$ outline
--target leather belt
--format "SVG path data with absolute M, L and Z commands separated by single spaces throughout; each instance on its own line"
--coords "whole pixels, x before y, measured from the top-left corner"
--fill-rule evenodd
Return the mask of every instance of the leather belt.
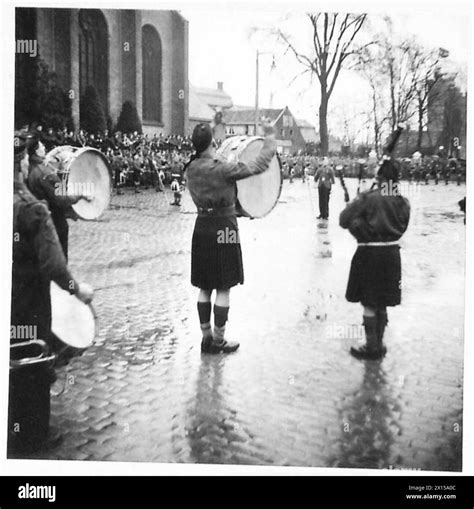
M 207 208 L 197 207 L 198 212 L 198 216 L 207 217 L 213 216 L 214 217 L 223 217 L 236 215 L 236 209 L 235 205 L 225 207 Z
M 381 247 L 397 245 L 399 245 L 399 242 L 397 241 L 389 241 L 387 242 L 376 242 L 358 243 L 358 246 Z

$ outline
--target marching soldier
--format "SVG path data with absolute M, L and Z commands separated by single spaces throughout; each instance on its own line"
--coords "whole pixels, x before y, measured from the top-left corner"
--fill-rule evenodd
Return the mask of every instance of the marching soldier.
M 406 230 L 409 222 L 410 208 L 409 201 L 398 192 L 398 169 L 392 161 L 387 159 L 382 164 L 377 175 L 378 188 L 362 193 L 345 208 L 340 215 L 340 226 L 349 230 L 359 244 L 352 260 L 346 295 L 348 302 L 360 302 L 364 308 L 363 317 L 366 339 L 366 344 L 360 348 L 351 348 L 350 353 L 358 359 L 375 360 L 382 359 L 387 352 L 382 340 L 387 322 L 388 324 L 386 307 L 399 305 L 401 301 L 401 265 L 399 240 Z

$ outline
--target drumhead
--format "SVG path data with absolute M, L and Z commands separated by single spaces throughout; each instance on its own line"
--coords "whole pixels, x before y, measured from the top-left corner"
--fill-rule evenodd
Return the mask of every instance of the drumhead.
M 267 171 L 251 177 L 237 181 L 237 196 L 239 206 L 243 214 L 249 217 L 258 218 L 263 217 L 273 210 L 280 196 L 282 184 L 281 166 L 276 154 L 271 162 Z M 245 163 L 249 163 L 256 160 L 265 141 L 260 137 L 243 137 L 235 136 L 225 140 L 220 149 L 220 154 L 229 162 L 234 162 L 241 161 Z
M 112 184 L 107 159 L 99 150 L 88 147 L 59 146 L 47 153 L 44 163 L 54 168 L 65 181 L 68 195 L 84 194 L 92 197 L 91 201 L 82 199 L 71 207 L 82 220 L 93 220 L 99 218 L 108 207 L 110 201 Z
M 97 219 L 109 206 L 111 194 L 111 179 L 108 167 L 107 161 L 101 152 L 95 149 L 85 147 L 78 150 L 69 166 L 69 172 L 67 184 L 67 190 L 68 194 L 78 194 L 77 191 L 84 190 L 84 194 L 91 195 L 93 200 L 89 201 L 82 199 L 72 206 L 74 210 L 80 218 L 87 220 Z
M 97 318 L 93 306 L 85 304 L 74 296 L 63 290 L 56 283 L 52 282 L 51 284 L 52 331 L 61 341 L 70 346 L 81 349 L 89 347 L 93 342 L 96 336 L 97 328 Z

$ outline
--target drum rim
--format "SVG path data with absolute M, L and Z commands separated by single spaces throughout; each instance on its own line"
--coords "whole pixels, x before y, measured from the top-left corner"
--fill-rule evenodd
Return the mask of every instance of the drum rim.
M 94 337 L 92 341 L 89 346 L 91 346 L 94 344 L 99 332 L 98 316 L 96 311 L 92 303 L 89 303 L 88 305 L 92 313 L 94 321 Z
M 237 199 L 238 207 L 243 216 L 253 219 L 258 219 L 266 217 L 273 210 L 277 204 L 281 195 L 283 183 L 283 177 L 281 160 L 277 151 L 274 157 L 276 157 L 280 172 L 280 183 L 277 196 L 275 201 L 273 205 L 264 215 L 254 216 L 246 212 L 241 205 L 237 195 Z M 265 138 L 261 136 L 234 135 L 227 138 L 223 143 L 223 144 L 230 140 L 237 138 L 240 138 L 243 144 L 242 147 L 246 147 L 250 142 L 260 140 L 264 140 Z M 219 149 L 219 156 L 223 152 L 222 145 Z M 241 151 L 240 149 L 239 155 Z

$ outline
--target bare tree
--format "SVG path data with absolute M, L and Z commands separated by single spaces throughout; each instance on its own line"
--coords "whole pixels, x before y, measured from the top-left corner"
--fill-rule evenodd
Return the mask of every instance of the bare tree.
M 322 155 L 328 155 L 328 131 L 327 118 L 329 101 L 340 73 L 349 57 L 358 51 L 354 46 L 354 40 L 364 24 L 366 18 L 366 14 L 361 15 L 332 13 L 310 13 L 306 15 L 312 26 L 312 45 L 314 49 L 314 54 L 308 56 L 297 49 L 295 45 L 287 34 L 280 30 L 274 32 L 278 37 L 294 55 L 296 59 L 304 68 L 301 75 L 307 73 L 317 76 L 320 86 L 319 126 Z
M 423 132 L 427 124 L 427 115 L 429 104 L 437 99 L 441 91 L 437 85 L 444 76 L 440 68 L 440 60 L 443 54 L 438 50 L 430 49 L 428 50 L 415 41 L 409 46 L 410 64 L 410 69 L 414 86 L 416 106 L 417 124 L 417 150 L 421 150 L 423 138 Z
M 389 118 L 386 113 L 386 105 L 383 97 L 386 84 L 386 78 L 384 56 L 384 49 L 379 43 L 375 41 L 370 47 L 366 47 L 358 53 L 357 61 L 354 68 L 368 83 L 370 90 L 370 109 L 368 113 L 368 121 L 373 129 L 374 141 L 374 147 L 377 154 L 380 155 L 382 140 L 382 133 L 383 127 Z

